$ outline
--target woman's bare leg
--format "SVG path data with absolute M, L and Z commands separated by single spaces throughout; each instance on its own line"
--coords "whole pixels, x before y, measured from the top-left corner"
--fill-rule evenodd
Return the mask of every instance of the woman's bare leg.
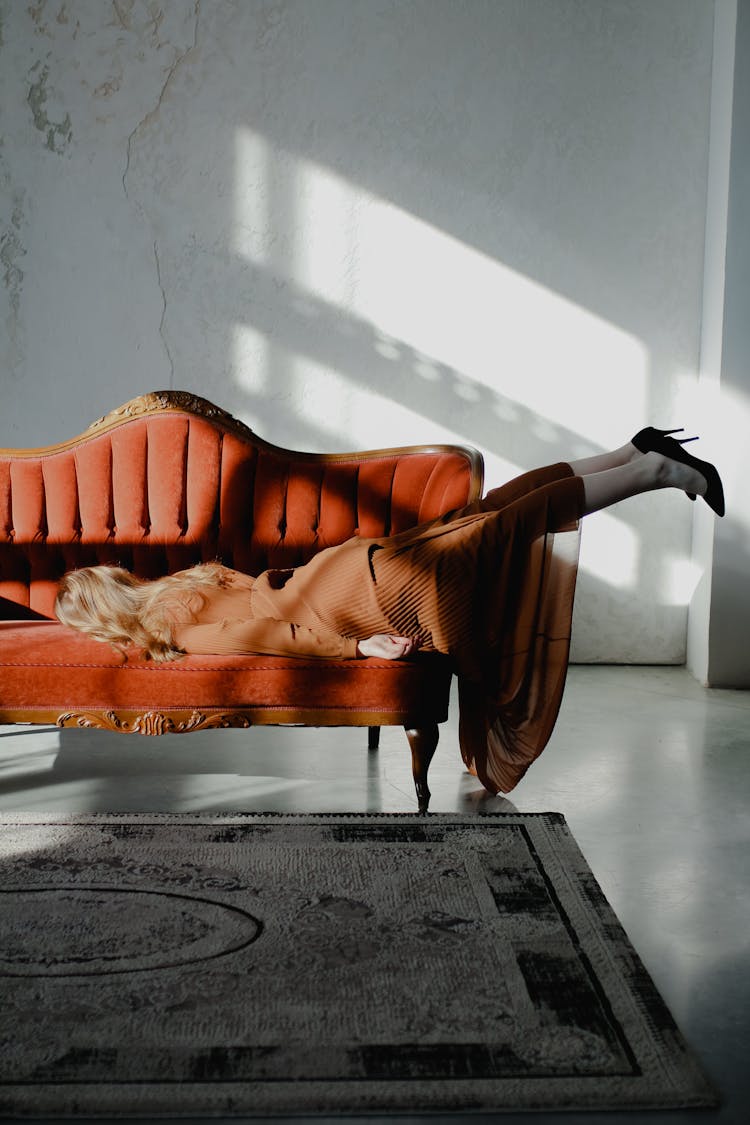
M 691 467 L 654 452 L 649 452 L 599 471 L 581 473 L 576 467 L 599 458 L 570 463 L 575 473 L 583 477 L 585 500 L 584 515 L 606 508 L 617 502 L 642 493 L 669 487 L 673 487 L 699 495 L 704 495 L 707 488 L 706 480 L 700 472 Z
M 585 476 L 601 472 L 627 464 L 631 461 L 639 458 L 644 455 L 629 441 L 623 446 L 613 451 L 569 462 L 576 476 Z

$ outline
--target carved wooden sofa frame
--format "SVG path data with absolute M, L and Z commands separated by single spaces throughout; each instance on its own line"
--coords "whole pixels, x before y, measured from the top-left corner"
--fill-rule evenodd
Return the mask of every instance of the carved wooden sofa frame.
M 368 726 L 370 749 L 376 749 L 381 725 L 403 725 L 410 745 L 419 810 L 428 811 L 428 768 L 438 742 L 438 724 L 446 720 L 452 671 L 448 658 L 425 653 L 407 661 L 295 659 L 265 656 L 191 656 L 171 664 L 154 664 L 135 656 L 126 661 L 109 647 L 66 629 L 52 618 L 58 580 L 70 568 L 115 562 L 148 579 L 214 558 L 247 573 L 303 564 L 317 551 L 357 534 L 372 536 L 394 533 L 464 505 L 482 494 L 483 462 L 477 450 L 460 446 L 420 446 L 335 454 L 297 452 L 269 444 L 219 407 L 188 392 L 168 391 L 146 394 L 109 413 L 72 440 L 40 449 L 0 449 L 0 722 L 87 727 L 148 735 L 256 725 Z

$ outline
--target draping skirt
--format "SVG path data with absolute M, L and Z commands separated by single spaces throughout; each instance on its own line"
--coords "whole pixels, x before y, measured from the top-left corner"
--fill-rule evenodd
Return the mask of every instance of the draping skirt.
M 420 648 L 447 653 L 453 658 L 459 682 L 459 731 L 461 754 L 468 769 L 493 793 L 511 791 L 547 744 L 557 718 L 566 679 L 580 535 L 578 521 L 583 512 L 583 483 L 564 462 L 521 475 L 483 498 L 424 527 L 392 537 L 369 554 L 377 599 L 392 633 L 419 637 Z

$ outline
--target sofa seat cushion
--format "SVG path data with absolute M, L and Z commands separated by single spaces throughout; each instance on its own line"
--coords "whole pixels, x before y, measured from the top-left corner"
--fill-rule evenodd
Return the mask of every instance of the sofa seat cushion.
M 335 711 L 346 712 L 345 721 L 377 713 L 385 726 L 390 715 L 394 723 L 420 718 L 442 721 L 447 715 L 452 663 L 445 657 L 425 653 L 409 661 L 365 660 L 326 660 L 263 656 L 187 656 L 181 661 L 157 664 L 134 655 L 126 661 L 111 646 L 86 638 L 53 621 L 0 621 L 0 715 L 25 711 L 161 711 L 195 709 L 279 711 L 279 722 L 295 721 L 294 711 L 306 712 L 298 721 L 310 723 L 310 713 L 320 713 L 320 726 L 335 723 Z M 274 721 L 266 715 L 260 722 Z

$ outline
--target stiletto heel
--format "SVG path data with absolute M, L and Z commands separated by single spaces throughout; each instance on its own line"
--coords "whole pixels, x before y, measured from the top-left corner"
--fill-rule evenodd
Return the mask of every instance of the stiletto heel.
M 662 440 L 675 433 L 684 432 L 684 427 L 667 430 L 662 430 L 652 427 L 646 427 L 638 432 L 630 441 L 639 451 L 644 453 L 656 450 L 656 446 L 654 443 Z M 680 444 L 685 444 L 697 440 L 697 436 L 692 438 L 672 439 Z
M 706 481 L 707 489 L 703 497 L 706 502 L 718 516 L 723 517 L 725 513 L 725 505 L 723 487 L 720 476 L 714 465 L 694 457 L 683 448 L 684 444 L 698 438 L 675 439 L 668 435 L 673 433 L 682 432 L 682 428 L 670 431 L 664 431 L 649 427 L 636 434 L 632 442 L 641 452 L 657 452 L 668 458 L 690 466 L 700 472 Z M 690 499 L 695 499 L 695 494 L 688 493 Z

